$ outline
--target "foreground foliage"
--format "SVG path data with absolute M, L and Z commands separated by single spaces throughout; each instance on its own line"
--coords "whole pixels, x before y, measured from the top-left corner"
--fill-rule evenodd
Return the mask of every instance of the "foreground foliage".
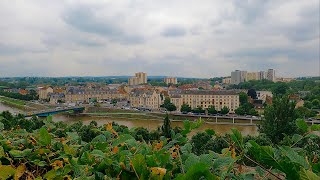
M 297 120 L 296 124 L 302 133 L 287 137 L 281 146 L 273 146 L 262 140 L 257 140 L 253 137 L 245 138 L 234 128 L 231 133 L 224 136 L 218 135 L 212 130 L 208 130 L 196 136 L 189 141 L 186 135 L 203 123 L 201 119 L 194 122 L 185 121 L 183 129 L 176 133 L 173 129 L 169 138 L 163 136 L 153 139 L 142 129 L 132 129 L 112 123 L 98 127 L 95 121 L 86 126 L 79 122 L 72 125 L 60 123 L 54 123 L 50 118 L 44 121 L 33 119 L 35 123 L 27 130 L 13 123 L 10 128 L 3 123 L 6 117 L 2 117 L 0 124 L 0 179 L 122 179 L 234 179 L 261 179 L 265 178 L 280 179 L 319 179 L 320 171 L 319 152 L 315 151 L 317 144 L 309 144 L 308 148 L 315 153 L 311 153 L 305 148 L 304 140 L 315 142 L 311 139 L 320 139 L 314 132 L 320 130 L 319 126 L 315 125 L 308 127 L 303 120 Z M 194 149 L 197 145 L 197 137 L 208 142 L 205 149 Z M 18 124 L 24 119 L 19 116 Z M 266 144 L 258 144 L 262 141 Z

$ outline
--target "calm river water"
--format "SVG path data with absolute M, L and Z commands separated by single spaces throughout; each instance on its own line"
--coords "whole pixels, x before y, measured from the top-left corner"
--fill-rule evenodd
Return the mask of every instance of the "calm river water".
M 71 116 L 59 114 L 53 116 L 53 120 L 56 121 L 62 121 L 68 123 L 73 123 L 79 121 L 83 121 L 84 124 L 88 124 L 92 121 L 94 120 L 100 125 L 115 121 L 115 122 L 119 124 L 124 125 L 130 128 L 135 127 L 144 127 L 150 130 L 154 130 L 158 128 L 157 127 L 161 126 L 163 122 L 158 120 L 139 120 L 117 119 L 111 119 L 107 117 L 99 117 L 77 116 Z M 251 135 L 256 135 L 257 133 L 257 126 L 231 125 L 209 124 L 204 124 L 204 125 L 197 129 L 193 131 L 191 135 L 199 131 L 202 131 L 206 129 L 212 129 L 218 133 L 223 134 L 229 132 L 231 128 L 235 128 L 239 130 L 242 134 L 246 135 L 250 134 Z M 0 103 L 0 112 L 7 110 L 13 113 L 23 112 L 19 110 Z M 172 122 L 172 126 L 174 127 L 176 126 L 183 127 L 183 122 Z

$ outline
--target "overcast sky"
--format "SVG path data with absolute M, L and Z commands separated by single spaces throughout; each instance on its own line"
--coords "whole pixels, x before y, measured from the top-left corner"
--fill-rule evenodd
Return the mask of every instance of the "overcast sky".
M 131 75 L 135 72 L 140 71 L 146 72 L 150 75 L 160 75 L 194 77 L 203 77 L 228 76 L 232 70 L 238 69 L 252 71 L 259 71 L 274 67 L 278 76 L 290 77 L 301 76 L 320 76 L 319 53 L 319 5 L 319 0 L 156 0 L 76 0 L 72 1 L 54 0 L 0 0 L 0 76 L 92 76 Z

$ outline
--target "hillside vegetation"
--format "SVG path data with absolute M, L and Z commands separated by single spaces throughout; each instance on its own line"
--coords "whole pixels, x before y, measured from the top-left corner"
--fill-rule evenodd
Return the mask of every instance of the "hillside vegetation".
M 320 130 L 319 124 L 308 127 L 304 120 L 297 120 L 296 124 L 300 133 L 285 137 L 281 144 L 273 144 L 262 135 L 255 137 L 244 137 L 234 128 L 230 134 L 221 136 L 210 130 L 197 134 L 189 140 L 186 136 L 192 130 L 202 125 L 202 119 L 194 122 L 184 121 L 184 129 L 170 129 L 170 121 L 166 118 L 164 127 L 153 133 L 143 128 L 132 129 L 112 123 L 98 127 L 96 122 L 92 122 L 88 125 L 84 125 L 80 122 L 70 125 L 52 122 L 51 118 L 44 120 L 34 118 L 27 120 L 22 115 L 14 116 L 7 112 L 2 112 L 0 119 L 0 179 L 141 179 L 262 179 L 266 178 L 277 179 L 319 179 L 320 172 L 319 151 L 320 137 L 313 132 Z

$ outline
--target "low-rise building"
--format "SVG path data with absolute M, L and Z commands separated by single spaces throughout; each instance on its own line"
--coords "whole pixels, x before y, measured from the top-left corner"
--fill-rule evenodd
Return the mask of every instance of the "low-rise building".
M 231 84 L 231 78 L 224 78 L 223 80 L 222 78 L 222 83 L 225 84 Z
M 49 103 L 52 104 L 57 104 L 61 102 L 61 103 L 65 102 L 65 94 L 63 93 L 52 93 L 48 96 L 50 96 L 50 100 Z
M 53 88 L 51 87 L 39 87 L 38 89 L 39 99 L 46 100 L 44 99 L 49 99 L 49 96 L 47 96 L 51 93 L 53 93 Z
M 67 91 L 66 95 L 65 93 L 65 101 L 68 103 L 88 103 L 93 101 L 97 101 L 114 99 L 118 99 L 120 100 L 127 99 L 127 93 L 120 91 L 116 89 L 108 90 L 92 89 L 74 88 L 69 88 Z
M 27 95 L 28 93 L 28 91 L 24 89 L 19 89 L 19 94 L 23 95 Z
M 214 106 L 216 110 L 220 111 L 224 106 L 228 107 L 231 113 L 235 113 L 234 112 L 239 106 L 239 96 L 238 92 L 231 90 L 219 90 L 215 91 L 209 90 L 186 90 L 181 92 L 179 95 L 175 94 L 171 94 L 170 98 L 172 103 L 176 106 L 179 111 L 180 109 L 182 104 L 187 104 L 193 109 L 199 107 L 199 106 L 205 109 L 211 106 Z
M 278 77 L 274 80 L 277 82 L 289 82 L 294 81 L 294 78 L 286 78 L 282 77 Z
M 257 97 L 258 99 L 264 101 L 262 102 L 266 102 L 266 101 L 268 97 L 272 98 L 273 96 L 272 92 L 270 91 L 256 91 Z
M 193 84 L 198 88 L 206 90 L 210 90 L 212 87 L 210 83 L 210 81 L 199 81 Z
M 163 103 L 162 99 L 161 98 L 160 93 L 155 90 L 134 90 L 129 93 L 128 99 L 131 107 L 139 108 L 154 109 L 159 109 L 161 104 Z

